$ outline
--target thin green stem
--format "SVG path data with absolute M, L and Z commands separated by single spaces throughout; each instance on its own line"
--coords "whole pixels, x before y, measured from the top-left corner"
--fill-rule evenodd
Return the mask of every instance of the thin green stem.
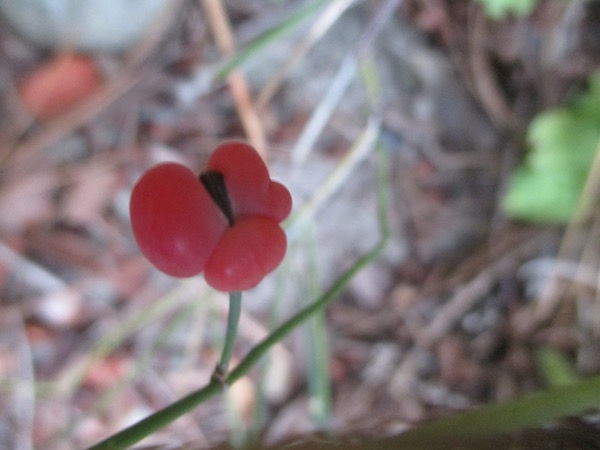
M 225 382 L 230 385 L 245 375 L 268 351 L 274 345 L 285 338 L 288 334 L 316 313 L 326 308 L 343 290 L 355 275 L 376 258 L 384 248 L 390 234 L 387 213 L 387 189 L 388 183 L 386 169 L 387 165 L 383 151 L 377 152 L 379 158 L 378 165 L 378 215 L 381 237 L 379 242 L 373 249 L 363 256 L 335 282 L 333 286 L 309 306 L 300 311 L 277 328 L 260 343 L 255 346 L 239 364 L 236 368 L 231 371 Z
M 226 380 L 226 384 L 230 385 L 244 376 L 268 351 L 271 347 L 282 340 L 292 331 L 308 319 L 314 314 L 322 310 L 330 304 L 342 291 L 353 277 L 379 254 L 383 248 L 383 242 L 380 242 L 375 248 L 361 258 L 345 273 L 341 276 L 331 288 L 318 299 L 310 305 L 289 319 L 277 328 L 260 343 L 256 345 L 229 375 Z
M 254 365 L 276 344 L 315 313 L 323 309 L 335 299 L 353 277 L 357 273 L 376 257 L 384 247 L 383 239 L 379 244 L 355 263 L 331 288 L 312 304 L 299 312 L 280 326 L 259 344 L 251 350 L 235 369 L 233 369 L 225 379 L 224 384 L 229 386 L 247 374 Z M 127 448 L 162 428 L 193 409 L 210 398 L 222 392 L 223 384 L 213 378 L 208 385 L 196 391 L 129 427 L 90 448 L 89 450 L 114 450 Z
M 329 344 L 326 315 L 324 310 L 314 315 L 305 328 L 307 345 L 306 356 L 308 361 L 307 368 L 310 413 L 313 421 L 320 430 L 328 432 L 331 430 L 330 424 L 331 406 L 331 380 L 329 366 Z M 313 297 L 322 292 L 317 261 L 316 239 L 313 228 L 309 238 L 309 272 L 308 289 L 310 293 L 309 297 Z
M 224 346 L 219 364 L 215 370 L 213 377 L 216 377 L 216 381 L 223 380 L 227 375 L 229 364 L 233 351 L 237 334 L 238 325 L 241 312 L 241 292 L 231 292 L 229 295 L 229 309 L 227 327 Z
M 189 412 L 212 397 L 222 392 L 223 388 L 222 384 L 216 381 L 211 380 L 208 385 L 198 390 L 162 409 L 129 427 L 113 435 L 101 442 L 89 448 L 89 450 L 115 450 L 126 449 L 144 438 L 161 429 L 180 417 Z
M 249 43 L 247 46 L 234 56 L 224 62 L 217 72 L 216 77 L 220 79 L 224 79 L 230 74 L 232 70 L 239 66 L 266 46 L 277 42 L 288 33 L 293 31 L 306 19 L 321 8 L 325 7 L 329 3 L 322 0 L 317 0 L 306 5 L 280 24 L 275 26 Z

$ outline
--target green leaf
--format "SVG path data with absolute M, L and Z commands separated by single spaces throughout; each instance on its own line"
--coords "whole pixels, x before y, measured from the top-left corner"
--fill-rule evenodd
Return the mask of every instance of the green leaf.
M 535 8 L 537 4 L 537 0 L 477 0 L 482 6 L 487 16 L 496 20 L 504 18 L 508 14 L 512 14 L 519 17 L 529 15 Z
M 558 109 L 544 112 L 535 118 L 530 125 L 528 135 L 528 140 L 533 149 L 529 156 L 528 161 L 532 168 L 537 171 L 548 170 L 563 170 L 575 173 L 583 179 L 579 180 L 583 182 L 593 158 L 597 143 L 600 136 L 600 126 L 590 117 L 573 110 Z
M 559 108 L 542 112 L 529 125 L 527 140 L 531 148 L 523 164 L 514 173 L 502 204 L 504 211 L 513 218 L 538 222 L 563 223 L 569 221 L 576 210 L 580 198 L 600 141 L 600 71 L 590 77 L 588 90 L 577 98 L 570 107 Z
M 562 353 L 551 347 L 543 347 L 537 354 L 537 362 L 540 371 L 547 384 L 551 387 L 556 387 L 574 384 L 579 380 L 572 365 Z
M 575 106 L 577 113 L 585 117 L 600 126 L 600 70 L 590 77 L 588 85 L 588 91 L 585 95 L 581 95 L 576 101 Z
M 518 219 L 536 222 L 561 223 L 569 220 L 574 212 L 582 186 L 581 181 L 566 171 L 536 171 L 523 166 L 514 173 L 508 191 L 503 200 L 502 207 L 509 216 Z

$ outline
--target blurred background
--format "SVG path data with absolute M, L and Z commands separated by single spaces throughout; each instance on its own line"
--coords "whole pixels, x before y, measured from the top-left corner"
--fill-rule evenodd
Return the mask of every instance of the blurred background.
M 161 161 L 180 161 L 199 173 L 216 145 L 227 138 L 245 138 L 259 150 L 274 177 L 289 186 L 295 209 L 285 225 L 290 247 L 284 264 L 252 291 L 245 293 L 234 364 L 273 328 L 318 297 L 381 239 L 377 207 L 377 158 L 385 157 L 388 180 L 387 218 L 392 234 L 379 258 L 355 276 L 332 306 L 272 350 L 268 357 L 230 389 L 143 442 L 156 448 L 207 448 L 222 443 L 273 443 L 308 435 L 380 435 L 397 432 L 434 417 L 513 398 L 600 372 L 598 273 L 600 262 L 596 156 L 600 134 L 600 78 L 593 76 L 600 62 L 600 3 L 587 1 L 305 0 L 78 0 L 0 1 L 0 448 L 74 449 L 89 446 L 207 383 L 220 355 L 227 313 L 227 296 L 209 289 L 201 277 L 181 281 L 159 273 L 141 256 L 130 229 L 128 207 L 131 188 L 144 170 Z

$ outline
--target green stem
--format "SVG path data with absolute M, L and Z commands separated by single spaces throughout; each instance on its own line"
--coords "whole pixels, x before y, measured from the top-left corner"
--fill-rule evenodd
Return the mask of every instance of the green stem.
M 314 314 L 322 310 L 332 302 L 343 290 L 354 276 L 377 256 L 383 248 L 383 242 L 380 242 L 374 249 L 362 257 L 345 273 L 336 282 L 331 288 L 318 299 L 310 305 L 293 316 L 273 331 L 260 343 L 255 346 L 229 375 L 226 380 L 226 384 L 230 385 L 244 376 L 268 351 L 273 346 L 282 340 L 292 331 L 308 319 Z
M 210 398 L 222 392 L 223 385 L 227 383 L 226 377 L 235 342 L 241 310 L 241 292 L 231 292 L 229 296 L 229 309 L 227 327 L 224 346 L 220 361 L 208 385 L 192 393 L 135 424 L 108 438 L 89 449 L 120 449 L 129 447 L 142 439 L 159 430 L 181 416 L 185 414 Z
M 237 67 L 238 67 L 251 57 L 256 55 L 261 50 L 270 44 L 275 43 L 282 39 L 287 33 L 291 33 L 306 19 L 321 8 L 324 8 L 328 3 L 322 0 L 318 0 L 308 4 L 278 25 L 275 26 L 256 38 L 238 53 L 228 60 L 226 60 L 218 70 L 216 75 L 218 79 L 224 79 Z
M 216 381 L 211 380 L 208 385 L 198 390 L 162 409 L 129 427 L 113 435 L 101 442 L 89 448 L 89 450 L 109 450 L 126 449 L 144 438 L 161 429 L 180 417 L 189 412 L 212 397 L 222 392 L 223 388 L 222 384 Z
M 527 428 L 540 426 L 563 417 L 580 414 L 585 411 L 597 409 L 600 402 L 600 375 L 578 383 L 551 389 L 514 400 L 448 416 L 414 428 L 396 437 L 387 438 L 380 442 L 378 448 L 405 448 L 416 449 L 447 448 L 484 448 L 484 446 L 474 446 L 478 439 L 488 439 L 497 443 L 500 435 L 517 432 Z M 493 448 L 509 448 L 503 445 Z
M 313 303 L 293 316 L 281 325 L 260 343 L 251 350 L 235 369 L 233 369 L 225 379 L 224 384 L 230 386 L 245 375 L 273 346 L 317 312 L 323 309 L 336 298 L 354 276 L 380 253 L 384 246 L 384 242 L 387 235 L 384 235 L 384 239 L 374 248 L 360 259 L 345 273 L 337 281 L 329 290 Z M 222 392 L 223 383 L 213 377 L 208 385 L 194 392 L 135 424 L 123 430 L 90 448 L 89 450 L 123 449 L 129 447 L 162 428 L 193 409 L 210 398 Z
M 216 381 L 224 381 L 227 374 L 230 361 L 233 351 L 237 334 L 238 325 L 241 311 L 241 292 L 231 292 L 229 295 L 229 312 L 224 346 L 220 361 L 213 375 Z

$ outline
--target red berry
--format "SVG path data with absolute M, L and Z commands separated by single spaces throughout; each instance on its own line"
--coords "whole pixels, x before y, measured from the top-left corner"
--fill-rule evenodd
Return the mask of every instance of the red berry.
M 130 207 L 133 232 L 142 252 L 157 268 L 172 276 L 189 277 L 204 271 L 207 283 L 220 291 L 235 291 L 249 289 L 257 284 L 280 264 L 286 252 L 286 236 L 278 223 L 289 215 L 291 208 L 291 196 L 285 186 L 270 179 L 267 169 L 259 155 L 251 146 L 239 141 L 230 141 L 219 146 L 210 158 L 206 171 L 198 178 L 186 167 L 173 163 L 161 164 L 147 171 L 133 188 Z

